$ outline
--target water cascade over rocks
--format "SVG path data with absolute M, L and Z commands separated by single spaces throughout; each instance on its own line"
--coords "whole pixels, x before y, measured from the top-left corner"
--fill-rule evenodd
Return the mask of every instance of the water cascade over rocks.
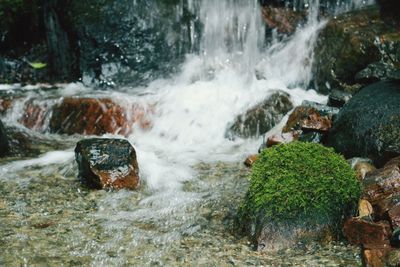
M 0 207 L 9 219 L 0 218 L 1 236 L 8 236 L 0 245 L 3 255 L 0 259 L 0 265 L 18 262 L 41 265 L 46 257 L 58 257 L 52 263 L 115 266 L 127 264 L 184 265 L 266 264 L 278 265 L 288 260 L 294 264 L 358 264 L 352 248 L 336 246 L 320 253 L 323 249 L 306 252 L 304 257 L 297 257 L 289 251 L 287 256 L 261 256 L 254 253 L 245 241 L 234 239 L 229 230 L 237 205 L 246 192 L 248 171 L 239 164 L 244 157 L 257 151 L 263 138 L 226 138 L 226 131 L 236 118 L 278 91 L 288 94 L 293 105 L 298 107 L 304 99 L 322 103 L 328 98 L 307 87 L 312 79 L 313 48 L 319 31 L 326 22 L 319 18 L 319 1 L 300 2 L 309 9 L 307 21 L 290 36 L 273 36 L 267 41 L 258 0 L 184 0 L 176 1 L 175 10 L 187 10 L 175 13 L 177 22 L 182 14 L 189 11 L 193 18 L 184 32 L 191 45 L 176 71 L 138 87 L 125 86 L 107 90 L 96 90 L 78 83 L 45 89 L 47 97 L 43 97 L 43 89 L 32 86 L 25 87 L 0 85 L 0 93 L 5 95 L 20 92 L 2 118 L 3 124 L 17 126 L 24 132 L 37 135 L 46 140 L 62 140 L 63 146 L 56 142 L 47 142 L 47 153 L 38 158 L 0 163 L 0 191 L 5 199 L 0 198 Z M 141 189 L 133 192 L 122 190 L 117 192 L 91 191 L 77 183 L 77 167 L 74 162 L 72 149 L 82 135 L 59 135 L 49 127 L 54 112 L 44 112 L 43 123 L 39 130 L 28 129 L 19 123 L 26 103 L 33 99 L 42 100 L 48 110 L 62 102 L 63 97 L 109 99 L 123 108 L 134 105 L 152 107 L 146 119 L 151 121 L 149 128 L 133 124 L 127 138 L 135 148 L 140 171 Z M 149 29 L 158 22 L 156 17 L 140 20 L 141 27 Z M 42 257 L 34 257 L 37 243 L 47 254 Z M 57 233 L 57 242 L 53 244 L 46 231 Z M 16 233 L 13 229 L 17 225 L 27 230 Z M 279 123 L 269 133 L 275 133 L 284 123 Z M 107 63 L 103 69 L 113 70 L 115 65 Z M 171 30 L 165 35 L 171 39 L 175 31 Z M 358 0 L 348 5 L 362 6 Z M 103 137 L 116 137 L 110 131 Z M 140 1 L 132 1 L 133 6 L 138 3 L 145 4 Z

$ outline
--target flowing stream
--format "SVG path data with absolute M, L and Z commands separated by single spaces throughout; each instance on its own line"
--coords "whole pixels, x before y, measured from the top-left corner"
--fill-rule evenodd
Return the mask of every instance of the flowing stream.
M 312 78 L 311 71 L 314 44 L 319 31 L 326 22 L 318 19 L 318 3 L 309 3 L 309 20 L 290 37 L 273 37 L 267 44 L 264 37 L 265 32 L 257 0 L 240 1 L 228 0 L 189 0 L 186 5 L 202 24 L 202 35 L 189 31 L 192 44 L 199 43 L 199 49 L 187 54 L 179 71 L 170 78 L 157 79 L 141 87 L 123 87 L 101 92 L 79 83 L 63 85 L 51 90 L 38 89 L 33 86 L 26 87 L 2 85 L 2 91 L 24 91 L 24 96 L 2 119 L 6 124 L 22 127 L 18 122 L 24 102 L 32 98 L 46 98 L 49 105 L 54 104 L 62 96 L 107 96 L 121 104 L 139 103 L 154 107 L 150 115 L 153 127 L 147 131 L 137 128 L 129 138 L 137 152 L 142 185 L 138 191 L 91 191 L 82 186 L 77 179 L 77 169 L 73 152 L 74 145 L 82 136 L 65 137 L 47 133 L 45 124 L 41 132 L 26 131 L 49 142 L 48 152 L 35 159 L 7 159 L 0 161 L 0 266 L 118 266 L 133 265 L 200 266 L 251 265 L 280 266 L 360 266 L 359 249 L 340 243 L 298 245 L 288 248 L 277 245 L 275 249 L 261 253 L 254 251 L 246 238 L 235 236 L 232 222 L 237 208 L 247 189 L 249 171 L 241 163 L 247 155 L 256 153 L 263 138 L 230 140 L 225 137 L 226 128 L 236 117 L 278 89 L 289 93 L 294 105 L 299 105 L 304 99 L 324 103 L 327 98 L 306 87 Z M 284 121 L 269 133 L 279 131 Z M 354 0 L 354 5 L 361 6 L 366 3 Z

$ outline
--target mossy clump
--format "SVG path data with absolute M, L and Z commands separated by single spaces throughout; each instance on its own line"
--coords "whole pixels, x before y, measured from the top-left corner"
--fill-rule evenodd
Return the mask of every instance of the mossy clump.
M 239 210 L 239 219 L 244 223 L 255 224 L 256 229 L 264 226 L 259 224 L 267 223 L 304 225 L 309 226 L 336 223 L 340 223 L 344 217 L 353 211 L 359 198 L 361 191 L 360 185 L 355 176 L 354 172 L 342 156 L 334 152 L 334 150 L 315 143 L 294 142 L 289 144 L 276 146 L 263 151 L 254 165 L 250 178 L 250 187 L 244 201 Z

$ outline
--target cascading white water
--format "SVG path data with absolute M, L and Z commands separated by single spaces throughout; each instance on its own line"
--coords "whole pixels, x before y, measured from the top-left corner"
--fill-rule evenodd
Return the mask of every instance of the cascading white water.
M 298 30 L 287 43 L 276 43 L 268 49 L 264 43 L 264 33 L 258 1 L 239 1 L 227 0 L 215 2 L 206 0 L 198 3 L 198 10 L 192 10 L 198 13 L 205 28 L 201 43 L 201 52 L 197 55 L 189 55 L 182 67 L 182 72 L 173 79 L 153 81 L 146 89 L 149 93 L 145 101 L 155 104 L 157 112 L 154 116 L 153 128 L 148 132 L 137 131 L 130 137 L 138 149 L 144 177 L 151 188 L 175 187 L 193 176 L 188 167 L 199 161 L 241 159 L 245 151 L 254 153 L 261 140 L 242 140 L 230 141 L 225 138 L 225 132 L 229 123 L 239 114 L 266 98 L 272 92 L 277 89 L 289 92 L 297 105 L 306 99 L 322 102 L 326 97 L 317 95 L 313 90 L 306 91 L 297 86 L 307 84 L 310 78 L 313 45 L 318 31 L 322 24 L 314 16 L 304 28 Z M 262 73 L 265 79 L 257 80 L 256 71 Z

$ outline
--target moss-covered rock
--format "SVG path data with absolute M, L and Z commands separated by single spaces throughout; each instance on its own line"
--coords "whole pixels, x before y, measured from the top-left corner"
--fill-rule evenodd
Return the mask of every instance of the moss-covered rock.
M 255 163 L 250 178 L 250 187 L 242 204 L 239 211 L 239 226 L 260 246 L 260 242 L 266 244 L 273 233 L 265 233 L 271 229 L 270 225 L 290 227 L 288 229 L 316 229 L 320 226 L 335 230 L 341 225 L 343 218 L 350 214 L 356 206 L 360 193 L 360 186 L 353 171 L 343 157 L 337 154 L 331 149 L 318 144 L 310 143 L 295 142 L 285 145 L 279 145 L 262 151 L 258 159 Z

